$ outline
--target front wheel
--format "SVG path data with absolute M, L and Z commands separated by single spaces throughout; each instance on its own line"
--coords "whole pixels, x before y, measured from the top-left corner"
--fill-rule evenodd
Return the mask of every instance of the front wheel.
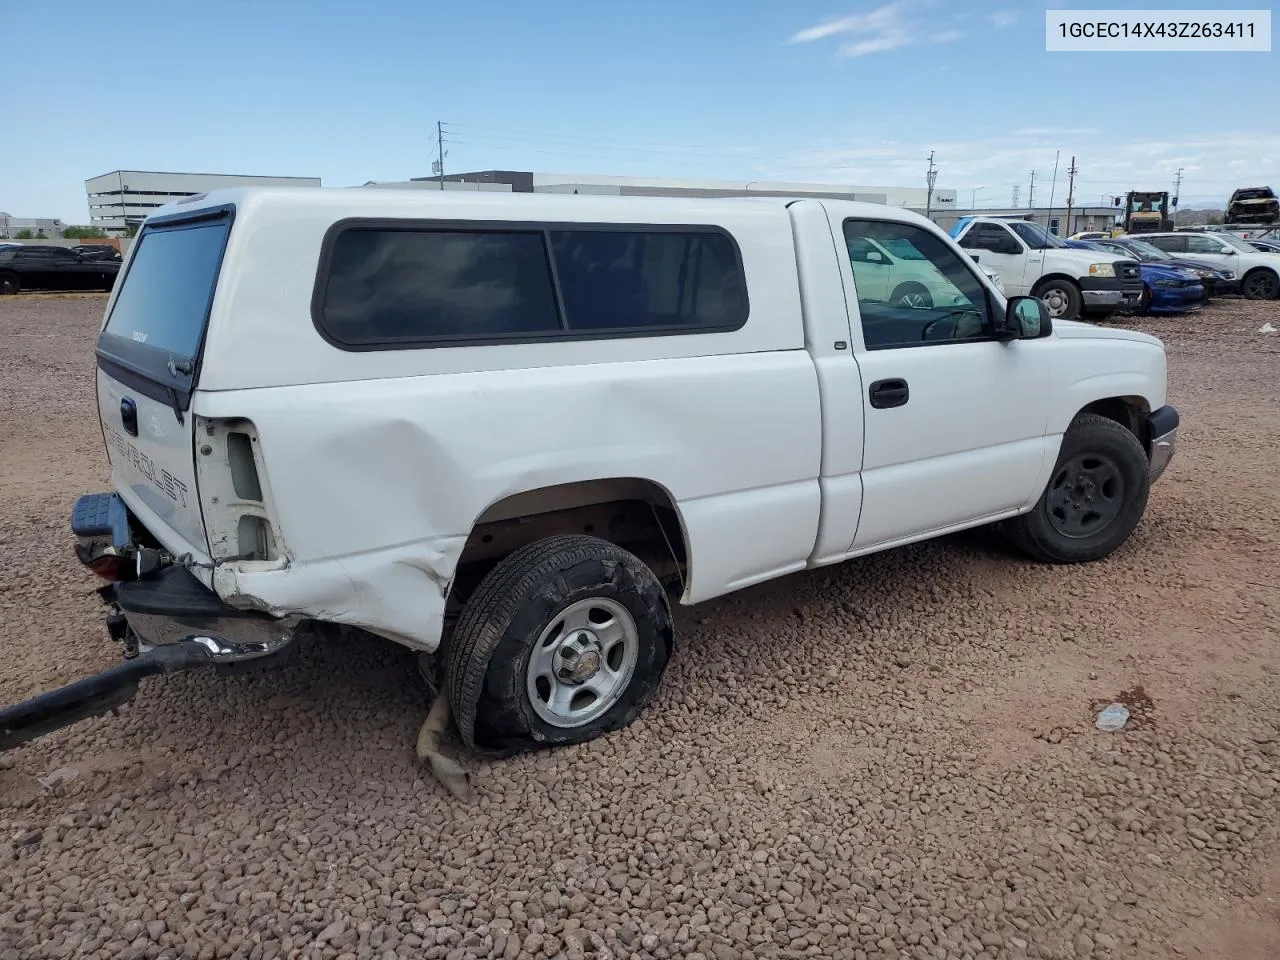
M 1093 414 L 1080 414 L 1066 431 L 1050 480 L 1032 511 L 1007 522 L 1013 543 L 1032 557 L 1046 563 L 1073 563 L 1099 560 L 1117 549 L 1128 539 L 1144 513 L 1149 493 L 1148 462 L 1144 448 L 1131 431 L 1113 420 Z
M 447 644 L 448 693 L 461 737 L 468 747 L 499 756 L 544 747 L 584 742 L 629 724 L 654 695 L 667 663 L 674 636 L 668 597 L 652 571 L 630 552 L 597 537 L 562 535 L 535 542 L 505 557 L 486 575 L 467 603 Z
M 8 272 L 0 273 L 0 295 L 15 294 L 19 292 L 20 286 L 20 281 L 16 274 Z
M 1241 291 L 1247 299 L 1275 299 L 1280 293 L 1280 279 L 1275 272 L 1264 268 L 1258 268 L 1245 275 L 1241 284 Z
M 1079 287 L 1070 280 L 1054 278 L 1044 282 L 1032 292 L 1045 303 L 1047 311 L 1053 320 L 1073 320 L 1080 316 L 1082 308 L 1082 297 Z

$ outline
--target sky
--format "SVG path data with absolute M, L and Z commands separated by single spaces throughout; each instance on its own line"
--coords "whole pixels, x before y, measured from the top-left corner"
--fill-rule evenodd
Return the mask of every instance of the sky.
M 938 187 L 959 190 L 959 205 L 1008 205 L 1016 183 L 1024 206 L 1034 168 L 1036 205 L 1064 202 L 1069 158 L 1077 157 L 1077 202 L 1095 203 L 1130 189 L 1168 190 L 1182 167 L 1181 207 L 1220 205 L 1237 185 L 1280 184 L 1280 126 L 1273 106 L 1280 79 L 1275 53 L 1047 53 L 1044 9 L 1104 8 L 1100 0 L 802 0 L 488 1 L 354 0 L 163 0 L 0 0 L 4 55 L 4 121 L 0 128 L 0 211 L 87 223 L 84 180 L 116 169 L 319 176 L 327 187 L 428 175 L 436 149 L 436 122 L 445 122 L 446 173 L 496 168 L 550 172 L 923 187 L 930 150 L 936 155 Z M 1125 0 L 1134 9 L 1196 8 L 1195 2 Z

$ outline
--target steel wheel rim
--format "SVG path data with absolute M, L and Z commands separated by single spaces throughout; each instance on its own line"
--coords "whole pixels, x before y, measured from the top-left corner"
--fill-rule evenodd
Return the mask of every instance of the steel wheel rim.
M 932 307 L 932 302 L 930 297 L 926 294 L 913 291 L 902 295 L 899 302 L 904 306 L 917 309 L 927 309 Z
M 1124 477 L 1115 461 L 1103 454 L 1089 452 L 1079 454 L 1060 465 L 1054 474 L 1047 491 L 1046 504 L 1050 525 L 1061 535 L 1074 539 L 1084 539 L 1103 531 L 1122 513 L 1126 490 Z
M 540 634 L 530 655 L 526 672 L 526 691 L 531 707 L 539 718 L 550 725 L 562 728 L 574 728 L 593 722 L 609 710 L 624 694 L 634 674 L 639 654 L 639 634 L 634 619 L 623 605 L 611 599 L 598 597 L 581 600 L 569 605 Z
M 1069 305 L 1069 297 L 1064 289 L 1057 287 L 1050 287 L 1045 290 L 1041 297 L 1050 316 L 1054 318 L 1060 317 L 1067 309 Z
M 5 277 L 7 278 L 0 278 L 0 293 L 7 294 L 11 294 L 15 292 L 17 288 L 16 282 L 11 278 Z

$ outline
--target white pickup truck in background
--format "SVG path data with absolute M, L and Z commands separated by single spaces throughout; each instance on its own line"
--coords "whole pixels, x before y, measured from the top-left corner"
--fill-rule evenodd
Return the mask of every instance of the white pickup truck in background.
M 951 236 L 983 266 L 1000 273 L 1005 291 L 1010 295 L 1032 295 L 1043 299 L 1052 319 L 1075 319 L 1086 316 L 1093 320 L 1101 320 L 1117 312 L 1136 308 L 1143 297 L 1143 285 L 1138 260 L 1068 247 L 1037 223 L 1023 219 L 973 216 L 960 218 L 951 231 Z
M 237 668 L 273 663 L 318 624 L 337 624 L 442 656 L 447 704 L 467 745 L 499 753 L 586 740 L 629 722 L 653 695 L 674 647 L 671 603 L 695 604 L 766 580 L 983 524 L 1001 523 L 1015 543 L 1038 560 L 1064 563 L 1105 558 L 1128 540 L 1173 452 L 1179 416 L 1166 402 L 1166 358 L 1161 342 L 1143 333 L 1051 319 L 1040 299 L 1001 296 L 964 249 L 924 217 L 882 205 L 815 199 L 681 199 L 265 188 L 221 191 L 168 205 L 147 218 L 106 307 L 95 380 L 114 489 L 79 501 L 71 522 L 81 560 L 103 576 L 108 630 L 130 658 L 114 669 L 0 712 L 0 745 L 7 746 L 127 701 L 143 676 L 206 664 Z

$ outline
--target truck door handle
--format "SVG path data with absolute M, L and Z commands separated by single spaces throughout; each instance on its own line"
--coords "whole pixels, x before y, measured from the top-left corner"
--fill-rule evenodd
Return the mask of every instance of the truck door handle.
M 872 407 L 878 409 L 890 408 L 905 405 L 909 398 L 909 388 L 906 380 L 901 378 L 891 378 L 873 382 L 869 389 L 869 398 Z
M 121 399 L 120 409 L 120 413 L 122 425 L 126 432 L 135 437 L 138 435 L 138 423 L 136 402 L 132 398 L 126 397 Z

